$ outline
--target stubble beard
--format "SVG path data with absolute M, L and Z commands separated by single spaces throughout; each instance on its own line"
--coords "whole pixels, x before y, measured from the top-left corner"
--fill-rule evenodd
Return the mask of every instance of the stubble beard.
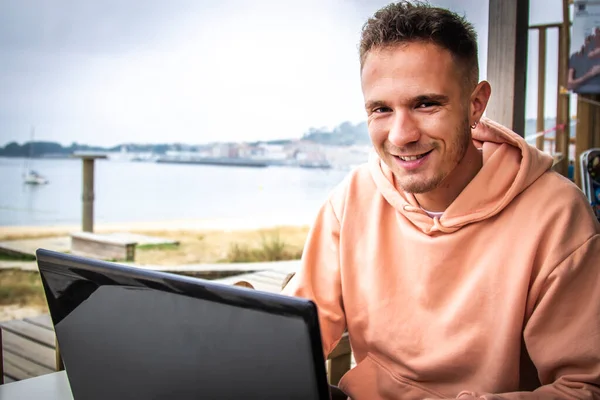
M 459 131 L 451 145 L 456 151 L 451 159 L 441 161 L 447 165 L 442 165 L 443 169 L 433 172 L 433 176 L 429 177 L 423 177 L 423 172 L 410 173 L 399 169 L 397 165 L 392 170 L 394 173 L 397 185 L 405 192 L 413 194 L 421 194 L 429 192 L 439 187 L 443 182 L 459 164 L 465 155 L 471 140 L 470 128 L 467 116 L 458 130 Z M 392 157 L 388 153 L 387 157 Z M 450 163 L 450 167 L 445 167 Z

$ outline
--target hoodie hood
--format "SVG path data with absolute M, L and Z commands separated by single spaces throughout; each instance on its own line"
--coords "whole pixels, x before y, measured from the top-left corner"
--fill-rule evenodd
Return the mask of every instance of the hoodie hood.
M 413 195 L 399 190 L 395 187 L 393 174 L 389 168 L 377 155 L 373 155 L 369 161 L 369 168 L 373 179 L 380 193 L 393 207 L 426 234 L 432 234 L 436 232 L 451 233 L 468 224 L 492 217 L 504 209 L 511 201 L 553 166 L 553 157 L 530 145 L 516 133 L 493 121 L 484 117 L 472 132 L 473 141 L 483 154 L 483 166 L 475 177 L 444 212 L 441 217 L 429 217 L 421 208 Z

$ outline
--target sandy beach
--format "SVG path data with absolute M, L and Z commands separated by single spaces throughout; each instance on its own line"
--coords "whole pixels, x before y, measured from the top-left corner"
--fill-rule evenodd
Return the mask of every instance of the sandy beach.
M 223 232 L 257 230 L 281 227 L 308 227 L 312 221 L 300 221 L 292 219 L 285 221 L 280 219 L 250 218 L 242 219 L 218 219 L 210 220 L 206 219 L 198 220 L 193 219 L 179 220 L 134 222 L 110 223 L 95 223 L 93 232 L 100 233 L 120 232 L 125 231 L 138 233 L 157 232 L 195 232 L 218 231 Z M 71 232 L 81 231 L 81 225 L 54 225 L 52 226 L 0 226 L 0 240 L 5 240 L 44 237 L 67 235 Z
M 167 266 L 222 262 L 230 262 L 232 246 L 239 246 L 239 248 L 257 249 L 264 248 L 263 239 L 275 239 L 285 247 L 285 252 L 297 255 L 301 252 L 310 224 L 284 223 L 280 220 L 253 219 L 248 218 L 243 220 L 180 220 L 101 224 L 96 224 L 93 230 L 97 233 L 126 232 L 145 234 L 177 240 L 180 245 L 169 248 L 149 248 L 136 250 L 136 264 L 143 265 L 147 264 Z M 68 236 L 70 232 L 81 231 L 81 227 L 74 225 L 57 225 L 53 226 L 0 226 L 0 241 L 49 237 Z M 38 300 L 33 303 L 13 303 L 0 305 L 0 321 L 25 318 L 47 313 L 44 303 Z M 0 285 L 8 284 L 1 275 Z

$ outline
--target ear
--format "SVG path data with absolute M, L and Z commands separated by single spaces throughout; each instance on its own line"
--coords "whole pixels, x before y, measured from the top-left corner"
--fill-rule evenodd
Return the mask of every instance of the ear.
M 469 120 L 470 124 L 472 124 L 480 121 L 484 113 L 491 95 L 491 85 L 486 81 L 481 81 L 476 87 L 472 93 L 470 99 Z

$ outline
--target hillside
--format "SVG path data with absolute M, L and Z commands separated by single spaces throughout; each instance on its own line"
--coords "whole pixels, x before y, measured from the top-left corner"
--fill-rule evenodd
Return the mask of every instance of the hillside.
M 41 141 L 37 142 L 20 144 L 12 142 L 0 149 L 0 156 L 11 157 L 42 157 L 65 157 L 75 152 L 114 152 L 119 151 L 123 148 L 130 152 L 136 152 L 160 154 L 164 154 L 168 151 L 198 151 L 211 145 L 193 145 L 177 143 L 149 144 L 124 143 L 109 147 L 90 146 L 85 144 L 72 143 L 69 147 L 56 142 Z M 346 121 L 337 126 L 332 130 L 321 128 L 310 128 L 300 139 L 324 145 L 340 146 L 359 145 L 370 145 L 366 121 L 355 124 Z M 536 122 L 533 118 L 526 121 L 526 136 L 536 133 Z M 289 139 L 266 141 L 256 141 L 249 144 L 255 145 L 263 143 L 270 144 L 287 144 L 294 141 Z M 553 127 L 555 122 L 554 118 L 547 118 L 545 124 L 546 129 Z

